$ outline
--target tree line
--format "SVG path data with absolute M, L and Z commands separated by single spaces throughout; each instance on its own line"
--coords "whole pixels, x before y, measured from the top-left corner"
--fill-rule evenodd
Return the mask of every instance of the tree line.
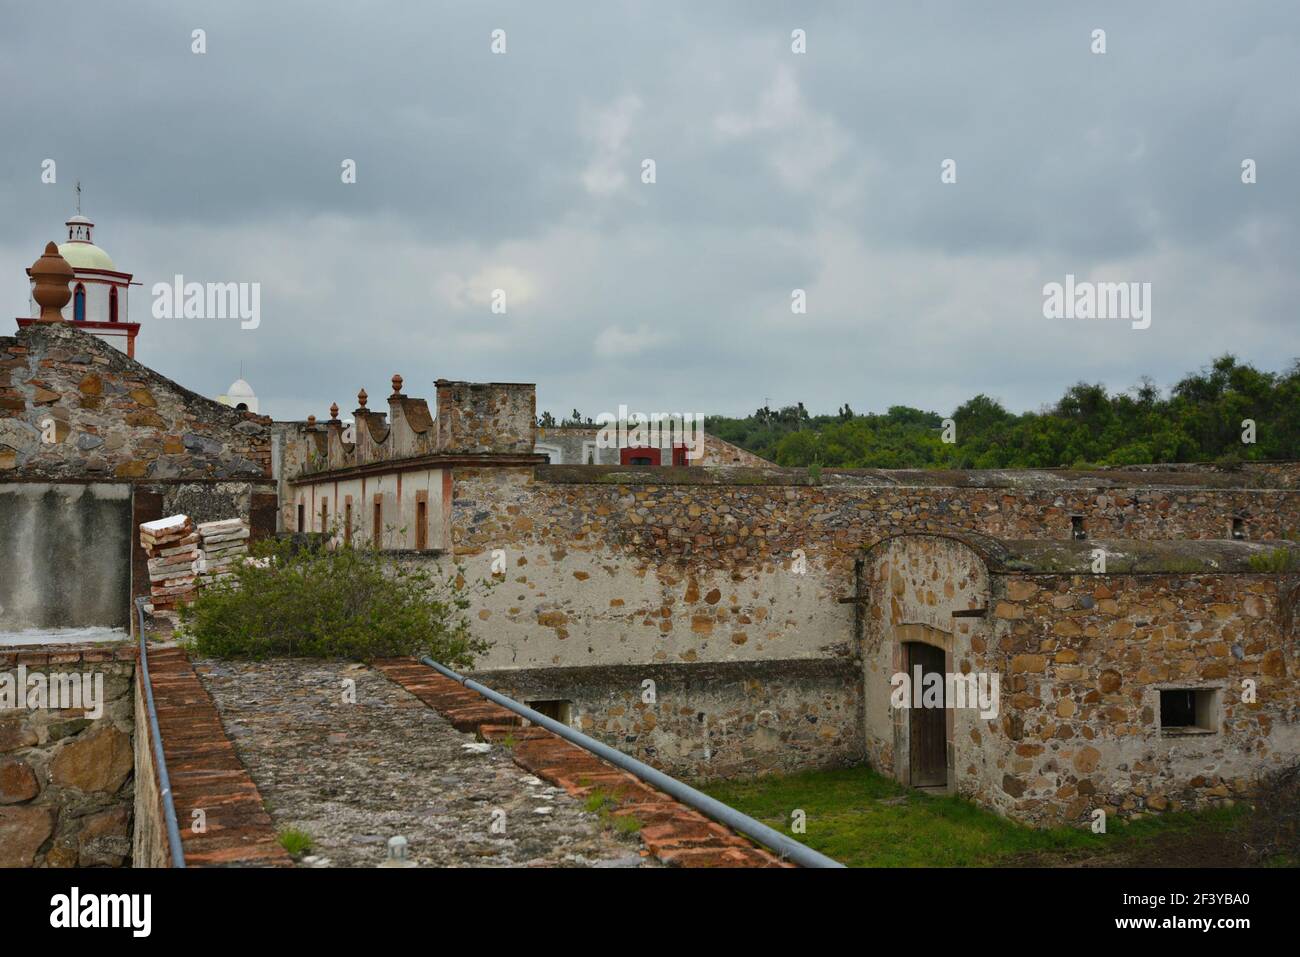
M 857 414 L 846 404 L 833 414 L 811 415 L 801 402 L 775 410 L 766 406 L 743 418 L 711 416 L 706 419 L 707 431 L 783 466 L 816 466 L 848 468 L 950 468 L 1077 467 L 1155 463 L 1293 460 L 1300 458 L 1300 359 L 1282 373 L 1265 372 L 1226 354 L 1202 370 L 1185 376 L 1166 392 L 1147 376 L 1126 391 L 1111 393 L 1102 385 L 1080 382 L 1066 389 L 1060 399 L 1036 412 L 1011 413 L 996 399 L 980 393 L 962 404 L 949 416 L 904 406 L 892 406 L 883 414 Z

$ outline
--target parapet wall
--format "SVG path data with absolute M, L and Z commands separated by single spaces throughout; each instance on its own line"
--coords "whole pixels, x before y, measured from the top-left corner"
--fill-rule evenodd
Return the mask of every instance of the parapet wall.
M 447 452 L 512 454 L 531 454 L 534 448 L 536 425 L 535 388 L 532 384 L 459 382 L 439 379 L 436 384 L 438 413 L 437 420 L 439 449 Z
M 1081 482 L 1049 488 L 934 487 L 862 485 L 654 484 L 629 470 L 618 485 L 588 466 L 592 481 L 548 481 L 553 468 L 456 469 L 451 516 L 453 549 L 473 574 L 488 577 L 494 550 L 502 550 L 507 572 L 485 608 L 484 634 L 498 643 L 483 667 L 533 667 L 822 657 L 849 652 L 853 638 L 852 606 L 837 603 L 854 595 L 853 563 L 869 545 L 898 533 L 962 529 L 1003 538 L 1072 540 L 1071 515 L 1079 514 L 1090 537 L 1145 539 L 1228 539 L 1233 517 L 1242 513 L 1250 540 L 1271 540 L 1300 525 L 1300 494 L 1278 489 L 1155 487 L 1095 488 Z
M 456 382 L 438 379 L 436 412 L 431 411 L 426 400 L 403 394 L 401 376 L 394 376 L 386 413 L 368 408 L 370 397 L 362 390 L 351 426 L 339 419 L 337 403 L 331 407 L 331 419 L 319 424 L 314 417 L 303 423 L 278 423 L 276 429 L 280 435 L 284 473 L 289 482 L 318 474 L 378 467 L 388 463 L 398 465 L 433 456 L 533 456 L 535 432 L 535 387 L 530 384 Z

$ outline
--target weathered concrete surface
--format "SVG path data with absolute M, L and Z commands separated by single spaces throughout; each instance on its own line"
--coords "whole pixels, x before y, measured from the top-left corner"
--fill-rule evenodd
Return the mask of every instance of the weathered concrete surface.
M 26 482 L 0 485 L 0 632 L 50 628 L 121 627 L 128 626 L 131 564 L 131 486 L 111 483 L 63 484 Z
M 409 692 L 366 666 L 334 662 L 285 660 L 261 663 L 197 662 L 196 666 L 215 701 L 239 755 L 263 795 L 277 830 L 294 826 L 314 838 L 309 863 L 318 866 L 376 866 L 385 859 L 387 839 L 399 834 L 408 838 L 410 858 L 425 866 L 639 866 L 642 862 L 635 839 L 618 839 L 575 799 L 519 769 L 503 746 L 467 750 L 475 736 L 459 732 Z M 355 704 L 344 701 L 345 682 L 355 682 Z

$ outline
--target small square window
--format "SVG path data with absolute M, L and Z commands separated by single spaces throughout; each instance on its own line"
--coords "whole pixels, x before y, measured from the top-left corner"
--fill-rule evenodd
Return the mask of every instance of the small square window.
M 572 724 L 572 702 L 568 700 L 541 700 L 527 702 L 528 707 L 538 712 L 544 716 L 568 726 Z
M 1084 517 L 1081 515 L 1071 515 L 1071 527 L 1072 537 L 1077 540 L 1083 540 L 1087 538 L 1087 534 L 1084 525 Z
M 1160 725 L 1162 733 L 1174 735 L 1214 733 L 1218 731 L 1218 690 L 1201 688 L 1160 689 Z

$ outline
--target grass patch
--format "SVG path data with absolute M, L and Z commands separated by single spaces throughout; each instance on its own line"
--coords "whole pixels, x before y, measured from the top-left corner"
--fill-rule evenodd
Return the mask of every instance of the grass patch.
M 617 834 L 628 836 L 638 833 L 643 826 L 641 821 L 631 814 L 617 815 L 613 813 L 620 806 L 620 798 L 616 795 L 599 788 L 592 791 L 585 800 L 584 807 L 587 812 L 597 814 L 602 827 L 613 830 Z
M 696 785 L 704 792 L 850 867 L 958 867 L 1012 865 L 1022 858 L 1059 855 L 1062 862 L 1137 846 L 1167 832 L 1233 828 L 1240 823 L 1244 808 L 1150 816 L 1128 823 L 1110 819 L 1107 834 L 1099 835 L 1086 828 L 1066 827 L 1037 830 L 1007 819 L 958 797 L 926 795 L 906 788 L 868 768 L 859 767 Z M 806 834 L 795 834 L 790 830 L 793 810 L 806 812 Z
M 298 858 L 312 848 L 312 838 L 308 833 L 296 828 L 286 828 L 278 833 L 277 838 L 280 845 L 291 857 Z

